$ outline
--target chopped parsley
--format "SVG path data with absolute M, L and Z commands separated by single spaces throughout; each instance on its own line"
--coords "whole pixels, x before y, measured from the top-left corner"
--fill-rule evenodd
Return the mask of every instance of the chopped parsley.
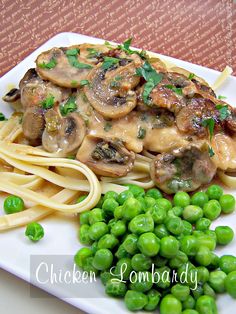
M 202 125 L 205 127 L 207 127 L 210 135 L 210 140 L 211 140 L 214 133 L 215 122 L 213 118 L 207 118 L 202 120 Z
M 104 62 L 102 64 L 102 69 L 107 70 L 114 65 L 118 64 L 119 63 L 119 59 L 118 58 L 110 57 L 105 56 L 104 58 Z
M 77 105 L 75 100 L 75 96 L 70 96 L 66 103 L 65 104 L 60 106 L 60 111 L 62 115 L 62 116 L 66 116 L 69 113 L 73 112 L 77 110 Z
M 112 128 L 112 123 L 110 122 L 106 122 L 104 126 L 104 131 L 107 132 Z
M 89 58 L 96 58 L 100 56 L 101 54 L 102 53 L 93 48 L 87 48 L 87 51 L 90 53 L 86 56 Z
M 80 82 L 80 86 L 90 85 L 90 82 L 87 80 L 81 80 Z
M 0 112 L 0 121 L 4 121 L 7 120 L 4 114 Z
M 77 157 L 73 155 L 69 155 L 68 157 L 67 155 L 67 159 L 69 159 L 73 160 Z
M 116 81 L 118 81 L 122 79 L 123 78 L 119 75 L 118 74 L 115 78 Z
M 216 109 L 219 111 L 220 115 L 220 120 L 222 121 L 226 119 L 230 116 L 231 112 L 230 114 L 230 110 L 229 110 L 227 105 L 223 105 L 219 104 L 220 105 L 216 105 Z
M 104 45 L 105 45 L 109 48 L 113 48 L 112 49 L 114 48 L 112 44 L 110 42 L 106 41 L 105 40 Z
M 139 139 L 144 139 L 146 135 L 146 129 L 142 128 L 144 127 L 139 127 L 137 137 Z
M 219 95 L 218 98 L 220 100 L 227 99 L 227 97 L 222 95 Z
M 188 77 L 189 80 L 192 80 L 195 76 L 195 74 L 194 73 L 190 73 Z
M 117 87 L 121 84 L 120 83 L 116 81 L 113 81 L 110 83 L 110 87 Z
M 182 88 L 178 88 L 173 85 L 165 85 L 165 87 L 171 90 L 172 90 L 177 94 L 181 96 L 183 95 L 182 90 Z
M 127 40 L 123 42 L 124 43 L 120 45 L 119 44 L 117 48 L 122 50 L 128 54 L 134 54 L 134 53 L 138 55 L 143 59 L 147 58 L 146 57 L 146 51 L 144 50 L 143 49 L 140 53 L 139 51 L 130 49 L 131 41 L 132 43 L 132 38 L 131 38 L 127 39 Z
M 144 85 L 143 96 L 143 100 L 145 104 L 149 105 L 150 103 L 149 95 L 156 85 L 160 83 L 162 79 L 162 74 L 156 72 L 156 70 L 146 61 L 143 66 L 144 67 L 136 69 L 136 74 L 139 76 L 143 77 L 146 81 L 146 82 Z
M 210 157 L 213 157 L 215 154 L 213 149 L 211 148 L 213 147 L 208 146 L 208 152 Z
M 70 65 L 79 69 L 90 69 L 93 67 L 90 64 L 82 63 L 78 61 L 78 55 L 80 54 L 80 50 L 76 48 L 72 49 L 70 49 L 66 51 L 66 55 L 69 63 Z
M 55 58 L 53 56 L 48 63 L 43 62 L 43 63 L 38 64 L 39 67 L 45 69 L 50 69 L 54 68 L 57 64 L 57 62 Z
M 49 95 L 46 99 L 41 102 L 42 107 L 45 109 L 49 109 L 53 107 L 54 105 L 55 97 L 53 95 Z
M 78 81 L 74 80 L 71 81 L 71 86 L 74 87 L 72 86 L 77 87 L 78 85 Z

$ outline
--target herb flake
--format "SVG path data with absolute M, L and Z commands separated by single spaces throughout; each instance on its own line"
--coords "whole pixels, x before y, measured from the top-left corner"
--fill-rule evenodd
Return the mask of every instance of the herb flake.
M 4 121 L 7 120 L 4 114 L 0 112 L 0 121 Z
M 110 57 L 105 56 L 104 58 L 104 62 L 102 64 L 102 69 L 107 70 L 114 65 L 118 64 L 119 63 L 119 59 L 118 58 Z
M 165 87 L 171 90 L 172 90 L 177 94 L 181 96 L 183 95 L 182 90 L 182 88 L 178 88 L 173 85 L 165 85 Z
M 77 110 L 77 106 L 75 96 L 70 96 L 65 104 L 60 106 L 60 111 L 62 115 L 62 116 L 66 116 L 69 113 L 73 112 Z
M 139 139 L 144 139 L 146 135 L 146 129 L 142 127 L 139 127 L 137 137 Z
M 78 56 L 80 52 L 80 50 L 76 48 L 72 49 L 70 49 L 65 52 L 66 55 L 69 63 L 72 66 L 79 69 L 89 69 L 93 68 L 92 65 L 84 63 L 79 62 L 78 60 Z
M 229 109 L 227 105 L 223 105 L 219 104 L 220 105 L 216 105 L 216 109 L 219 111 L 220 115 L 220 117 L 219 117 L 221 121 L 223 121 L 229 117 L 230 115 L 231 114 Z
M 51 109 L 54 105 L 55 97 L 53 95 L 49 95 L 46 99 L 41 102 L 42 107 L 45 109 Z
M 55 58 L 53 56 L 48 63 L 43 62 L 43 63 L 38 64 L 39 67 L 43 69 L 50 69 L 54 68 L 57 64 L 57 62 Z
M 202 125 L 205 127 L 207 127 L 210 135 L 210 140 L 212 140 L 212 137 L 214 133 L 215 122 L 213 118 L 207 118 L 203 120 L 202 121 Z
M 195 74 L 194 73 L 190 73 L 188 77 L 189 80 L 192 80 L 195 76 Z
M 110 122 L 106 122 L 104 126 L 104 131 L 107 132 L 112 128 L 112 123 Z
M 81 80 L 80 82 L 80 86 L 90 85 L 90 82 L 87 80 Z
M 214 151 L 212 147 L 208 146 L 208 152 L 210 157 L 213 157 L 215 155 Z

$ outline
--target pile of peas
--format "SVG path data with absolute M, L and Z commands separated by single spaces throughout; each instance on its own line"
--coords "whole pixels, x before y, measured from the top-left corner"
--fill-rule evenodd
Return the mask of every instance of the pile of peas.
M 172 202 L 163 196 L 159 190 L 154 188 L 145 192 L 142 188 L 134 185 L 128 185 L 128 190 L 118 194 L 112 191 L 106 193 L 100 200 L 96 208 L 80 214 L 80 221 L 79 238 L 81 243 L 88 246 L 80 249 L 76 254 L 74 258 L 76 265 L 86 272 L 91 271 L 100 276 L 106 292 L 110 296 L 123 298 L 128 309 L 132 311 L 144 310 L 153 311 L 159 308 L 161 314 L 217 314 L 216 300 L 216 293 L 222 293 L 226 291 L 234 298 L 236 298 L 236 257 L 231 255 L 219 257 L 213 252 L 217 245 L 226 245 L 231 242 L 234 236 L 233 230 L 227 226 L 219 226 L 210 231 L 211 222 L 222 214 L 233 213 L 235 206 L 235 200 L 233 196 L 228 194 L 223 195 L 223 189 L 217 185 L 212 185 L 204 192 L 197 192 L 191 196 L 185 192 L 177 192 L 174 196 Z M 153 264 L 157 273 L 161 275 L 164 271 L 170 274 L 175 270 L 179 279 L 187 265 L 189 270 L 186 282 L 182 283 L 169 280 L 161 280 L 155 284 L 151 279 L 151 271 Z M 145 280 L 133 282 L 129 276 L 134 271 L 138 274 L 145 274 Z M 124 263 L 126 267 L 122 278 L 125 282 L 111 280 L 121 276 L 121 270 Z M 197 280 L 197 287 L 193 290 L 193 282 L 190 278 L 195 272 Z M 78 201 L 82 201 L 85 197 L 81 197 Z

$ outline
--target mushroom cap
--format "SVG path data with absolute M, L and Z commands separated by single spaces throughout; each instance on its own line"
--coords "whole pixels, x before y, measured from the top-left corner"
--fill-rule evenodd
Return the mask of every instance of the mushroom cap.
M 42 108 L 38 107 L 29 107 L 24 113 L 22 123 L 22 127 L 24 135 L 29 141 L 31 145 L 37 145 L 41 144 L 42 135 L 44 130 L 45 125 L 44 112 Z

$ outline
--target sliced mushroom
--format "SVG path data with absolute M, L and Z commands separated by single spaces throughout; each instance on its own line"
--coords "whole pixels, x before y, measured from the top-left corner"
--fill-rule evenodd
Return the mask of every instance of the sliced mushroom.
M 183 191 L 194 191 L 203 184 L 206 184 L 210 182 L 216 173 L 216 167 L 215 165 L 209 156 L 208 151 L 208 144 L 201 142 L 176 150 L 171 153 L 166 153 L 160 154 L 152 161 L 150 173 L 153 180 L 160 189 L 169 194 L 175 193 L 180 190 Z
M 42 78 L 50 81 L 57 85 L 64 87 L 71 87 L 75 88 L 81 85 L 80 81 L 87 79 L 87 75 L 98 61 L 100 57 L 101 53 L 106 52 L 109 50 L 105 45 L 100 45 L 82 44 L 64 48 L 52 48 L 52 49 L 42 53 L 39 55 L 36 61 L 37 67 L 37 71 Z M 73 51 L 75 52 L 73 55 Z
M 85 137 L 85 138 L 79 150 L 78 150 L 76 158 L 80 161 L 84 163 L 96 173 L 96 174 L 105 176 L 114 177 L 121 177 L 126 175 L 133 168 L 135 156 L 133 152 L 127 150 L 121 141 L 117 139 L 113 139 L 96 137 L 89 135 Z
M 214 119 L 214 130 L 219 130 L 221 126 L 221 122 L 219 119 L 219 112 L 216 108 L 215 104 L 209 99 L 205 98 L 193 98 L 188 100 L 186 107 L 182 108 L 176 117 L 176 124 L 179 130 L 186 133 L 190 135 L 195 135 L 201 138 L 208 136 L 208 128 L 203 124 L 204 120 L 210 119 Z
M 142 61 L 137 55 L 132 55 L 132 59 L 127 59 L 121 58 L 117 64 L 108 69 L 104 69 L 101 63 L 91 71 L 87 78 L 90 82 L 90 86 L 85 86 L 85 93 L 88 99 L 96 111 L 106 118 L 119 118 L 128 114 L 136 105 L 136 95 L 133 89 L 138 85 L 140 79 L 136 74 L 136 68 L 140 66 Z
M 47 97 L 52 96 L 54 97 L 54 102 L 61 102 L 68 98 L 71 91 L 67 89 L 56 86 L 50 82 L 44 81 L 39 77 L 35 69 L 29 69 L 21 80 L 19 85 L 21 93 L 21 101 L 24 110 L 30 107 L 42 107 L 42 103 Z
M 45 125 L 44 112 L 42 108 L 38 107 L 29 107 L 24 113 L 22 124 L 22 127 L 24 135 L 29 141 L 30 145 L 37 145 L 41 144 L 42 135 L 44 130 Z
M 10 90 L 2 99 L 6 102 L 12 103 L 13 102 L 18 101 L 16 100 L 20 99 L 20 90 L 16 88 L 14 88 Z
M 44 149 L 50 152 L 60 152 L 64 157 L 70 153 L 75 151 L 81 144 L 85 136 L 86 132 L 86 127 L 84 121 L 77 112 L 68 114 L 65 118 L 62 118 L 59 111 L 55 108 L 49 110 L 45 113 L 46 127 L 43 133 L 42 138 L 42 142 Z

